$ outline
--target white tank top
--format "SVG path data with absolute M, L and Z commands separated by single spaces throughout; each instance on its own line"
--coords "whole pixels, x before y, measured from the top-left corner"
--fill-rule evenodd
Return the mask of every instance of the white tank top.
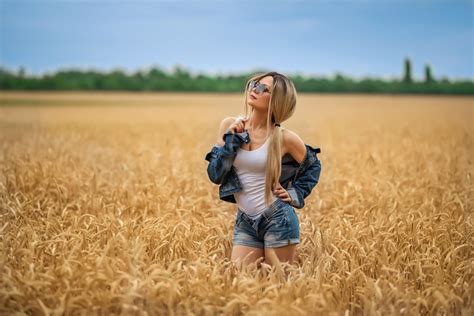
M 265 180 L 265 168 L 267 163 L 268 147 L 270 138 L 268 137 L 264 144 L 255 150 L 250 151 L 239 148 L 234 161 L 233 164 L 242 186 L 242 190 L 234 194 L 238 207 L 252 219 L 257 219 L 265 210 L 264 198 Z M 271 196 L 270 203 L 274 202 L 277 198 L 273 195 Z

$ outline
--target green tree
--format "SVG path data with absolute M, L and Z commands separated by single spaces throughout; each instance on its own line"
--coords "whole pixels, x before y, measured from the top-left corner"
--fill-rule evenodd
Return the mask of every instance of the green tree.
M 411 66 L 411 62 L 409 58 L 405 58 L 404 63 L 404 73 L 403 82 L 407 83 L 411 83 L 412 81 Z
M 18 77 L 20 78 L 24 78 L 25 76 L 25 69 L 22 65 L 22 68 L 21 66 L 18 72 Z
M 186 68 L 178 64 L 173 67 L 174 68 L 173 75 L 176 79 L 182 79 L 186 80 L 191 78 L 191 77 L 190 73 L 186 70 Z
M 433 76 L 432 75 L 431 66 L 428 64 L 426 64 L 425 67 L 425 83 L 430 83 L 434 82 Z

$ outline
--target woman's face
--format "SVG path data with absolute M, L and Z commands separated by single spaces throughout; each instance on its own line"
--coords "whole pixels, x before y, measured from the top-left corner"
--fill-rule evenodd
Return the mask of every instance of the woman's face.
M 247 101 L 250 106 L 255 110 L 267 112 L 269 103 L 270 96 L 272 91 L 273 80 L 273 76 L 268 76 L 261 78 L 258 82 L 263 84 L 267 87 L 268 91 L 265 91 L 260 94 L 257 94 L 255 86 L 251 91 L 247 91 Z

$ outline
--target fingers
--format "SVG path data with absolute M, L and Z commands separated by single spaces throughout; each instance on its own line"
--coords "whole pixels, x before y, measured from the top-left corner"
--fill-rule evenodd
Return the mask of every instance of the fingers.
M 273 184 L 273 188 L 276 189 L 280 189 L 280 188 L 284 189 L 280 183 L 279 182 L 275 184 Z
M 285 198 L 290 196 L 289 195 L 286 191 L 274 191 L 274 194 L 279 197 L 281 198 Z
M 275 194 L 275 196 L 276 196 L 282 200 L 286 202 L 291 202 L 291 197 L 288 195 L 279 195 Z
M 241 131 L 242 133 L 245 128 L 245 124 L 248 120 L 250 118 L 246 117 L 241 117 L 239 123 L 240 129 L 241 127 Z
M 278 183 L 276 188 L 273 189 L 273 191 L 274 195 L 286 202 L 291 202 L 291 197 L 290 197 L 288 192 Z
M 275 193 L 276 192 L 280 192 L 287 191 L 285 189 L 281 187 L 278 187 L 273 189 Z
M 243 132 L 245 127 L 244 122 L 248 120 L 248 118 L 240 117 L 238 117 L 232 125 L 232 129 L 237 132 L 239 133 Z

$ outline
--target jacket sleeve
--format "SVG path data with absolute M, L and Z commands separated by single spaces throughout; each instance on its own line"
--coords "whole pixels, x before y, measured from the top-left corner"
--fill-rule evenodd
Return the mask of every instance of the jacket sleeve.
M 234 134 L 229 131 L 223 135 L 224 142 L 224 146 L 214 145 L 211 151 L 205 155 L 205 160 L 209 161 L 207 171 L 209 178 L 213 183 L 217 184 L 221 184 L 233 165 L 237 151 L 240 146 L 242 142 L 248 142 L 248 138 L 243 137 L 241 133 L 236 133 Z
M 321 163 L 315 154 L 309 154 L 308 158 L 302 165 L 296 174 L 295 179 L 290 188 L 286 189 L 292 199 L 290 203 L 294 207 L 299 209 L 303 208 L 305 203 L 304 199 L 308 196 L 319 181 L 320 174 L 321 170 Z M 316 152 L 320 152 L 320 148 L 316 148 Z M 310 164 L 306 168 L 305 164 Z

